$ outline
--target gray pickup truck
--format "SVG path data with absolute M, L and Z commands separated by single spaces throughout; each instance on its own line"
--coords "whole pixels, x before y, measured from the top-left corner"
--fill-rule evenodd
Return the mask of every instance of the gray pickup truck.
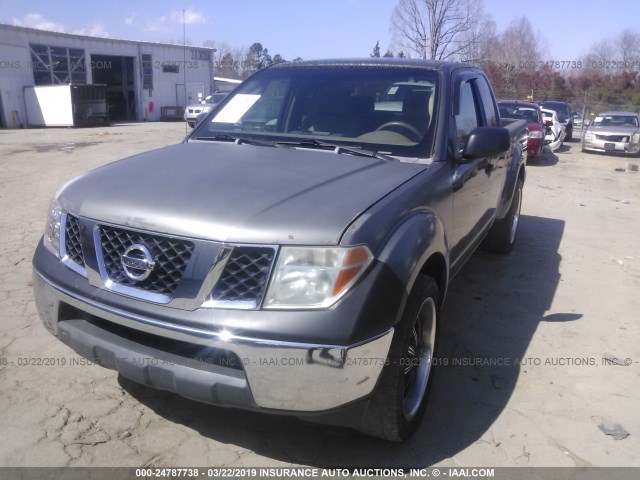
M 482 70 L 468 65 L 406 60 L 368 59 L 284 64 L 262 70 L 248 79 L 197 125 L 183 143 L 139 155 L 98 168 L 67 183 L 54 198 L 46 231 L 33 257 L 35 301 L 44 326 L 77 353 L 136 382 L 214 405 L 303 417 L 312 421 L 351 426 L 371 435 L 395 441 L 405 440 L 417 428 L 425 410 L 439 330 L 439 311 L 450 281 L 480 244 L 495 252 L 509 253 L 516 238 L 525 172 L 521 144 L 525 121 L 502 126 L 492 89 Z

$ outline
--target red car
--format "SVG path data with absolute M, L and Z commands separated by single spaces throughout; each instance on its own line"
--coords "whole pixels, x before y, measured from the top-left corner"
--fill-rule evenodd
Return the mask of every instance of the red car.
M 529 136 L 527 144 L 527 160 L 539 160 L 542 155 L 544 144 L 544 135 L 545 129 L 541 110 L 539 105 L 534 103 L 515 100 L 500 100 L 498 103 L 501 118 L 514 119 L 527 119 Z

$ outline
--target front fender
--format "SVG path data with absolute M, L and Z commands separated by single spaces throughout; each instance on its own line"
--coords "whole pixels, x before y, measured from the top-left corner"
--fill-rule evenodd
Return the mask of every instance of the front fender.
M 385 263 L 398 276 L 409 294 L 421 269 L 432 255 L 441 255 L 444 260 L 445 266 L 442 278 L 434 278 L 440 285 L 442 298 L 444 298 L 448 277 L 449 260 L 448 247 L 444 227 L 442 222 L 435 213 L 429 210 L 421 210 L 408 216 L 388 235 L 376 254 L 378 260 Z

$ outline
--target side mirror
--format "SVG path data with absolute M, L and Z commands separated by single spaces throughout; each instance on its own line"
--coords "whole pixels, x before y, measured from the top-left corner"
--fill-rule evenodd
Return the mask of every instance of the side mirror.
M 509 150 L 511 146 L 511 136 L 509 132 L 506 128 L 496 127 L 479 127 L 471 132 L 462 155 L 462 159 L 472 159 L 476 158 L 497 156 Z
M 544 125 L 548 127 L 552 127 L 554 123 L 553 122 L 552 120 L 545 120 L 544 123 Z

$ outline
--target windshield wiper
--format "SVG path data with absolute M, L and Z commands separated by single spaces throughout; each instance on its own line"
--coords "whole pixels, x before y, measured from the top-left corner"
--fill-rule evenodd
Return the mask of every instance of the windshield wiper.
M 295 142 L 286 142 L 282 141 L 274 142 L 278 145 L 281 145 L 291 147 L 299 146 L 305 148 L 329 150 L 333 150 L 337 154 L 345 154 L 364 157 L 375 158 L 387 161 L 395 161 L 395 159 L 391 157 L 375 151 L 370 151 L 355 147 L 347 147 L 339 145 L 322 142 L 312 138 L 305 138 Z
M 195 138 L 195 140 L 219 141 L 224 142 L 233 142 L 239 145 L 243 144 L 247 144 L 257 146 L 261 146 L 274 147 L 277 145 L 273 142 L 265 142 L 257 140 L 249 139 L 245 138 L 235 137 L 225 133 L 218 133 L 211 136 L 200 136 Z

